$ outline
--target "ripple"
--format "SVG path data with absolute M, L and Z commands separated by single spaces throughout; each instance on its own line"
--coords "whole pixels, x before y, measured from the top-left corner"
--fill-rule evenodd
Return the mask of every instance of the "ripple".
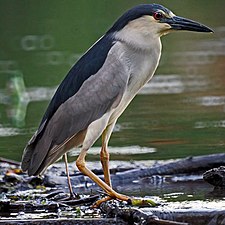
M 0 127 L 0 137 L 15 136 L 20 134 L 20 132 L 21 134 L 20 129 L 9 127 L 10 128 Z
M 152 153 L 156 152 L 156 149 L 154 148 L 143 147 L 137 146 L 128 146 L 124 147 L 109 147 L 108 150 L 110 154 L 125 155 L 143 154 Z M 88 152 L 88 154 L 97 155 L 100 153 L 101 147 L 92 147 Z M 74 149 L 76 150 L 72 150 L 69 154 L 71 156 L 76 156 L 80 154 L 80 149 Z
M 198 77 L 192 75 L 188 75 L 184 76 L 176 74 L 172 74 L 168 75 L 155 75 L 152 80 L 143 87 L 139 93 L 140 94 L 177 94 L 185 92 L 189 92 L 195 90 L 200 90 L 207 89 L 207 85 L 208 83 L 205 77 L 200 75 L 198 75 Z
M 200 129 L 207 128 L 225 128 L 225 120 L 217 120 L 213 121 L 200 121 L 196 122 L 194 128 Z
M 207 106 L 216 106 L 225 105 L 225 96 L 202 96 L 204 97 L 199 97 L 195 99 L 195 102 L 200 105 Z

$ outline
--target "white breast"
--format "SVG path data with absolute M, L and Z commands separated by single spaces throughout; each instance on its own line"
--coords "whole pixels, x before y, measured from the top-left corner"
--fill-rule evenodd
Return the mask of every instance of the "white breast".
M 129 69 L 130 77 L 126 89 L 119 105 L 115 109 L 112 114 L 110 118 L 110 123 L 118 119 L 118 118 L 122 113 L 141 88 L 151 79 L 158 65 L 161 53 L 161 43 L 159 38 L 159 42 L 155 44 L 159 45 L 158 47 L 154 45 L 155 46 L 151 49 L 146 50 L 136 49 L 126 45 L 126 44 L 120 42 L 116 43 L 116 49 L 121 49 L 117 53 L 122 61 L 128 65 Z

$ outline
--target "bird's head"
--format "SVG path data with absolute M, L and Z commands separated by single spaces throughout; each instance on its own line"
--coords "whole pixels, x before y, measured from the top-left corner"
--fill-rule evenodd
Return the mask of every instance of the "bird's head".
M 141 41 L 146 41 L 150 38 L 157 38 L 168 33 L 172 31 L 184 30 L 188 31 L 205 32 L 213 32 L 211 29 L 204 25 L 199 23 L 192 20 L 177 16 L 172 12 L 168 9 L 158 4 L 143 4 L 134 7 L 123 14 L 114 24 L 107 33 L 114 33 L 120 39 L 126 39 L 132 41 L 138 40 L 137 41 L 143 40 Z

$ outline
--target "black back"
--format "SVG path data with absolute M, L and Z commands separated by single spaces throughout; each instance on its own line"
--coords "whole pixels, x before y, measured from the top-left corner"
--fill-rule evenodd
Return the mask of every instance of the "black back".
M 62 104 L 79 90 L 85 80 L 91 76 L 97 73 L 97 71 L 101 68 L 104 63 L 108 53 L 111 48 L 113 44 L 113 40 L 111 35 L 106 35 L 95 44 L 89 51 L 79 59 L 75 65 L 71 68 L 67 75 L 61 83 L 57 89 L 53 97 L 50 102 L 46 111 L 43 117 L 39 127 L 40 128 L 44 122 L 49 121 L 56 111 L 60 106 Z

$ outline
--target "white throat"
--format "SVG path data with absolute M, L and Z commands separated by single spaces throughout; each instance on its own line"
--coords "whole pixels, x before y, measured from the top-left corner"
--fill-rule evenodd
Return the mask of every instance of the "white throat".
M 136 49 L 147 51 L 155 49 L 158 51 L 161 51 L 161 43 L 160 38 L 161 34 L 160 30 L 162 25 L 157 22 L 153 21 L 152 17 L 148 16 L 144 16 L 140 18 L 139 18 L 128 23 L 122 30 L 118 31 L 115 35 L 115 39 L 127 44 Z

